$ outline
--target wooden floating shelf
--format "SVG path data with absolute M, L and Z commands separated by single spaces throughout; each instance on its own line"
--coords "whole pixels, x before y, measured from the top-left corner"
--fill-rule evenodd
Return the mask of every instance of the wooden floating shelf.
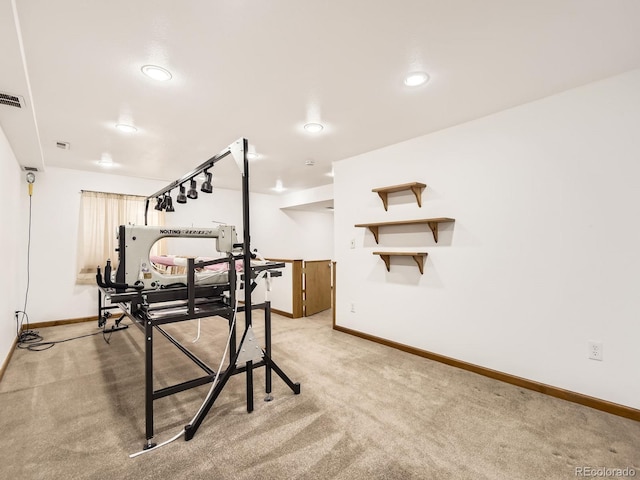
M 403 191 L 412 191 L 416 198 L 417 203 L 420 208 L 421 206 L 421 197 L 422 191 L 427 185 L 422 183 L 416 182 L 392 186 L 376 188 L 372 189 L 372 192 L 378 193 L 383 203 L 386 212 L 388 209 L 388 194 Z
M 424 262 L 428 254 L 427 252 L 373 252 L 374 255 L 379 255 L 384 262 L 388 271 L 390 271 L 390 260 L 391 256 L 409 256 L 413 258 L 417 265 L 421 274 L 423 274 Z
M 369 229 L 373 235 L 376 242 L 378 244 L 379 227 L 388 226 L 410 225 L 421 224 L 427 224 L 431 230 L 436 244 L 438 241 L 438 227 L 439 223 L 454 222 L 453 218 L 440 217 L 438 218 L 411 220 L 387 222 L 356 224 L 355 227 L 365 227 Z

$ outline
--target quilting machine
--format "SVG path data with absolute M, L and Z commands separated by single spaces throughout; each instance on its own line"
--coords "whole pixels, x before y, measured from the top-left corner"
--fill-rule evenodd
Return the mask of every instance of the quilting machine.
M 272 370 L 296 393 L 300 394 L 300 384 L 292 381 L 271 358 L 271 311 L 269 302 L 254 304 L 250 295 L 263 275 L 280 276 L 284 263 L 260 261 L 253 261 L 250 247 L 247 139 L 241 139 L 178 180 L 147 198 L 146 209 L 150 200 L 158 198 L 202 172 L 211 168 L 221 159 L 231 155 L 242 171 L 243 242 L 238 242 L 235 226 L 223 224 L 213 228 L 139 226 L 120 226 L 118 232 L 118 267 L 114 275 L 108 260 L 103 275 L 99 267 L 97 273 L 99 322 L 105 324 L 109 309 L 118 308 L 123 312 L 116 324 L 126 317 L 143 330 L 145 337 L 145 422 L 146 440 L 143 449 L 155 448 L 153 402 L 158 399 L 207 384 L 213 384 L 200 409 L 183 431 L 186 441 L 192 438 L 230 378 L 238 374 L 245 374 L 247 412 L 253 411 L 253 369 L 265 366 L 265 402 L 272 399 Z M 162 328 L 164 324 L 219 316 L 227 321 L 230 329 L 228 343 L 230 359 L 227 367 L 216 372 Z M 182 275 L 167 275 L 154 268 L 149 252 L 157 240 L 166 237 L 195 238 L 213 238 L 221 258 L 203 260 L 192 258 L 186 258 L 186 273 Z M 158 332 L 204 371 L 203 376 L 155 390 L 154 385 L 154 332 Z M 264 346 L 259 346 L 252 329 L 252 311 L 257 309 L 264 311 Z M 235 320 L 237 312 L 244 312 L 245 325 L 239 343 L 236 335 Z M 236 297 L 239 290 L 244 292 L 244 300 L 241 306 Z
M 206 238 L 215 239 L 216 251 L 229 255 L 236 253 L 241 253 L 242 244 L 238 244 L 235 226 L 227 225 L 220 225 L 214 228 L 170 227 L 123 225 L 118 229 L 118 242 L 119 264 L 115 279 L 115 288 L 141 288 L 145 290 L 163 288 L 173 285 L 187 285 L 186 275 L 165 275 L 154 268 L 150 255 L 151 250 L 155 243 L 161 239 L 168 237 L 191 238 Z M 218 271 L 225 273 L 220 269 L 211 269 L 207 272 L 196 273 L 195 281 L 197 286 L 209 283 L 227 283 L 226 275 L 217 275 Z

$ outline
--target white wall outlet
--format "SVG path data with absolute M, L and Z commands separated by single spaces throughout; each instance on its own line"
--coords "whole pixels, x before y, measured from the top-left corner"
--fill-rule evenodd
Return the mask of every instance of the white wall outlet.
M 355 249 L 356 244 L 356 240 L 355 239 L 351 239 L 350 243 L 350 247 L 351 249 Z
M 355 303 L 351 301 L 350 308 L 351 313 L 355 313 L 356 311 L 355 307 Z
M 601 361 L 603 360 L 603 342 L 588 341 L 588 358 L 591 359 Z

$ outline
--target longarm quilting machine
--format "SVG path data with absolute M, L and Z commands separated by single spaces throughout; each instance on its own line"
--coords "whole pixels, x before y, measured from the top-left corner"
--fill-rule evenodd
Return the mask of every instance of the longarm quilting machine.
M 265 367 L 265 401 L 272 400 L 272 372 L 276 373 L 296 395 L 300 393 L 300 383 L 294 383 L 272 359 L 271 344 L 271 315 L 270 302 L 253 304 L 251 294 L 259 280 L 267 276 L 280 276 L 284 263 L 255 260 L 250 246 L 248 142 L 243 137 L 221 152 L 161 190 L 147 197 L 146 206 L 148 211 L 150 201 L 159 199 L 203 172 L 213 168 L 218 161 L 231 156 L 242 172 L 242 196 L 243 224 L 242 241 L 238 241 L 235 225 L 219 225 L 212 228 L 121 225 L 118 231 L 118 266 L 114 273 L 108 260 L 103 273 L 99 267 L 97 272 L 99 323 L 104 326 L 112 308 L 122 311 L 114 329 L 120 328 L 120 321 L 127 317 L 145 333 L 145 421 L 146 441 L 143 447 L 146 451 L 155 447 L 153 402 L 158 399 L 207 384 L 211 387 L 200 408 L 191 421 L 174 439 L 183 434 L 186 441 L 192 438 L 230 378 L 235 375 L 244 374 L 246 381 L 246 403 L 248 412 L 253 411 L 253 369 Z M 211 317 L 222 317 L 229 323 L 228 349 L 230 355 L 227 367 L 215 369 L 209 366 L 163 329 L 163 325 Z M 214 239 L 219 258 L 186 258 L 186 272 L 180 275 L 166 274 L 155 268 L 150 252 L 155 242 L 164 237 Z M 155 333 L 159 333 L 205 372 L 202 376 L 158 389 L 154 389 L 154 361 L 153 350 Z M 257 309 L 264 311 L 264 345 L 259 345 L 252 328 L 252 311 Z M 245 326 L 238 342 L 235 323 L 237 312 L 244 312 Z M 240 303 L 238 292 L 244 292 L 244 300 Z

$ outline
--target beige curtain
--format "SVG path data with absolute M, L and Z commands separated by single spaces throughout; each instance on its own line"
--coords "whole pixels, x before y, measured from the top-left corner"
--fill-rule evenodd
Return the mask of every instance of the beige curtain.
M 107 259 L 111 259 L 114 271 L 118 264 L 117 244 L 117 234 L 118 226 L 127 224 L 144 225 L 144 213 L 146 197 L 89 191 L 82 191 L 78 248 L 78 266 L 77 283 L 84 284 L 95 284 L 96 266 L 104 267 Z M 151 204 L 148 211 L 148 225 L 164 225 L 164 212 L 153 209 L 155 205 Z M 156 242 L 152 250 L 151 255 L 164 255 L 164 241 Z

